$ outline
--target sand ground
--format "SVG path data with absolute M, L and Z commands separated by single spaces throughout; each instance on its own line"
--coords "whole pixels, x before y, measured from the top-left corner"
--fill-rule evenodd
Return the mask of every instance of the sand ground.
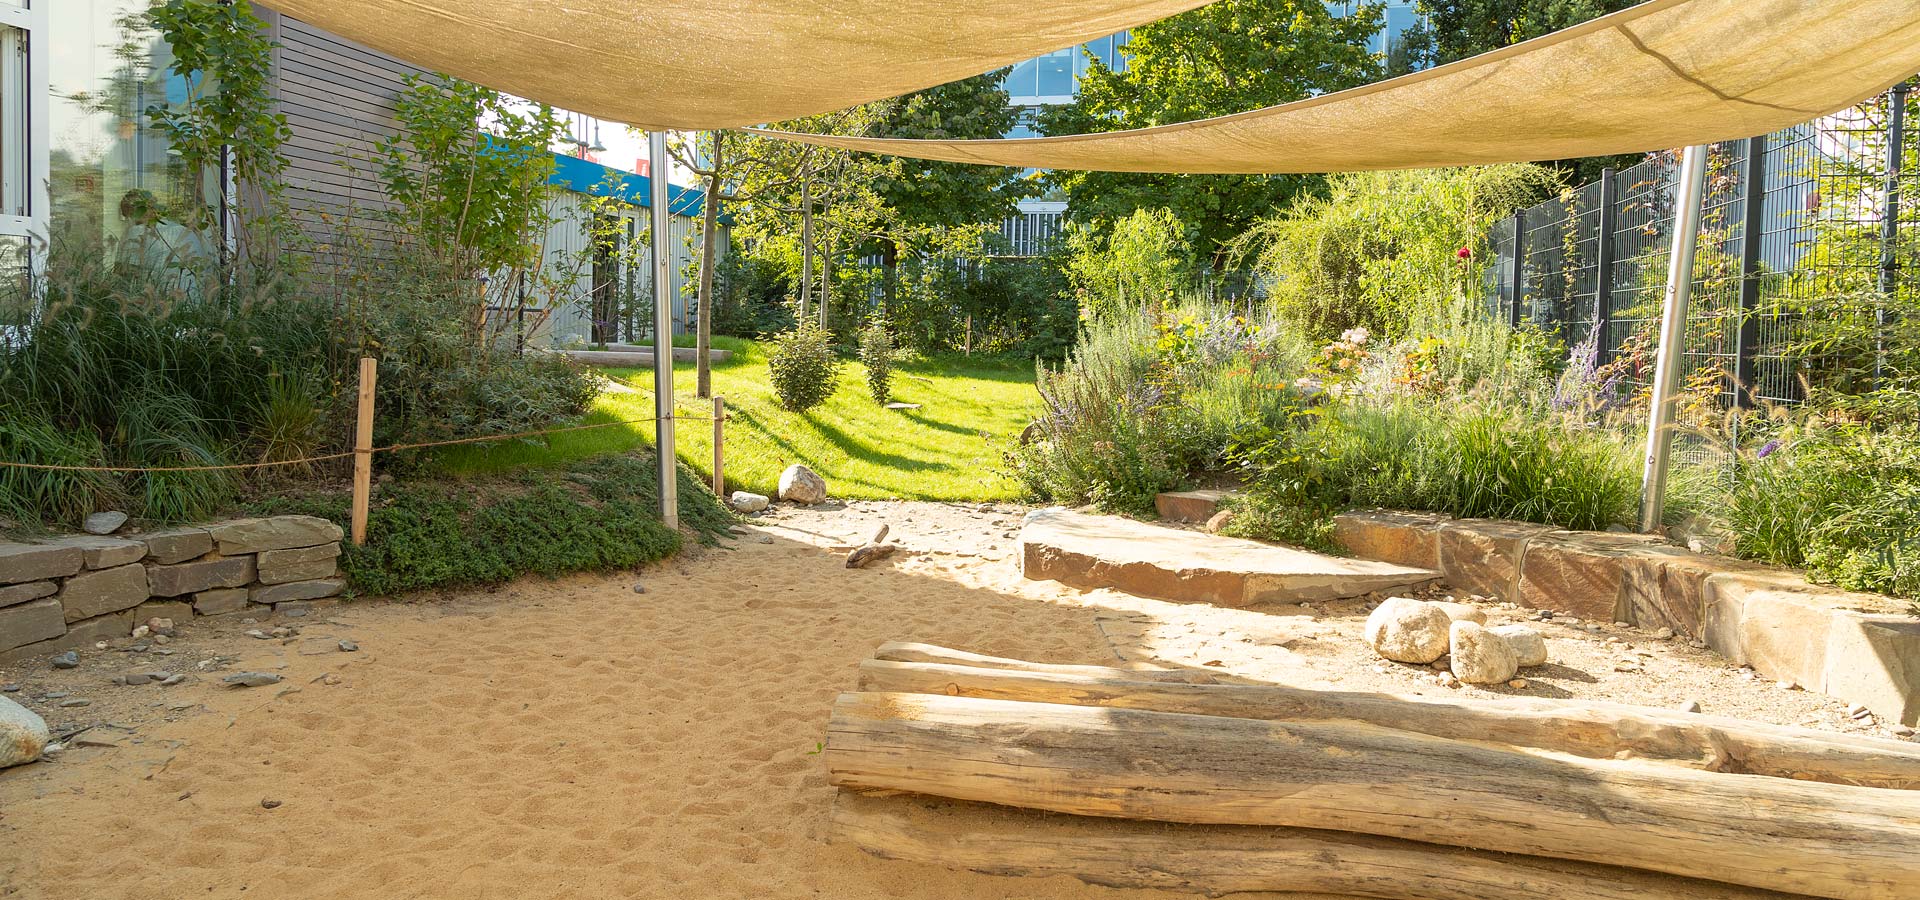
M 1176 896 L 1090 887 L 1065 878 L 1011 880 L 875 859 L 825 840 L 831 798 L 819 752 L 833 696 L 853 686 L 857 663 L 886 640 L 913 640 L 1038 661 L 1112 664 L 1116 658 L 1206 668 L 1254 680 L 1428 694 L 1491 692 L 1441 685 L 1430 668 L 1381 663 L 1358 640 L 1365 602 L 1221 610 L 1020 580 L 1014 553 L 1020 509 L 878 502 L 772 513 L 724 549 L 709 549 L 636 574 L 582 576 L 403 602 L 351 601 L 298 618 L 198 620 L 169 645 L 84 651 L 81 668 L 56 672 L 37 659 L 0 673 L 72 746 L 51 760 L 0 772 L 0 895 L 9 898 L 612 898 L 1104 898 Z M 1555 664 L 1527 672 L 1528 686 L 1498 693 L 1609 699 L 1666 706 L 1697 699 L 1709 712 L 1885 736 L 1894 732 L 1824 697 L 1778 686 L 1705 652 L 1605 624 L 1593 633 L 1582 625 L 1546 625 Z M 885 521 L 908 550 L 863 572 L 843 569 L 840 553 Z M 115 686 L 112 675 L 158 669 L 191 674 L 178 686 Z M 231 689 L 219 676 L 248 669 L 283 675 L 279 685 Z M 298 633 L 264 640 L 244 633 L 279 626 Z M 1486 603 L 1496 622 L 1523 613 Z

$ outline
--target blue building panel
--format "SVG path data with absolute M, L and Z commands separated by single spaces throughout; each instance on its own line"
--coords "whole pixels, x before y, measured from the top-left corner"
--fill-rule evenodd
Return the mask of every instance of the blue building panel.
M 634 206 L 651 208 L 651 186 L 649 176 L 626 172 L 584 159 L 555 153 L 556 169 L 549 183 L 580 193 L 598 197 L 615 197 Z M 668 184 L 669 210 L 672 214 L 690 217 L 700 217 L 705 199 L 704 190 Z

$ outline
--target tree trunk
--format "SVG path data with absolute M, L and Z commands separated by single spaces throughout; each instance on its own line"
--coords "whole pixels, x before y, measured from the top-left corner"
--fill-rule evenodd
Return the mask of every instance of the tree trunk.
M 812 287 L 813 244 L 812 239 L 812 191 L 811 173 L 803 162 L 801 181 L 802 185 L 801 235 L 802 268 L 797 325 L 804 324 L 808 319 L 809 303 Z
M 835 250 L 830 237 L 825 245 L 821 259 L 822 273 L 819 300 L 819 324 L 823 331 L 828 328 L 831 296 L 833 259 Z
M 1081 666 L 1082 672 L 1018 671 L 926 662 L 868 660 L 860 667 L 859 690 L 916 693 L 1295 722 L 1341 720 L 1371 724 L 1443 738 L 1535 748 L 1595 759 L 1615 759 L 1620 753 L 1710 771 L 1895 789 L 1920 789 L 1920 748 L 1906 742 L 1865 738 L 1618 704 L 1523 699 L 1483 701 L 1415 698 L 1373 693 L 1319 690 L 1285 686 L 1170 683 L 1156 673 Z M 1911 799 L 1920 807 L 1920 792 Z
M 1301 893 L 1394 900 L 1544 900 L 1791 900 L 1792 895 L 1607 866 L 1492 853 L 1335 832 L 1231 826 L 1183 826 L 1054 815 L 909 795 L 885 799 L 844 791 L 836 797 L 832 817 L 834 837 L 878 856 L 999 875 L 1071 876 L 1097 885 L 1192 892 L 1213 896 L 1243 892 Z
M 881 239 L 883 277 L 882 310 L 883 314 L 892 309 L 897 299 L 899 249 L 898 242 L 890 236 Z
M 1920 807 L 1909 792 L 1702 772 L 1639 762 L 1602 762 L 1490 747 L 1347 722 L 1294 723 L 913 694 L 843 694 L 834 707 L 825 754 L 831 782 L 840 787 L 905 791 L 1081 815 L 1173 822 L 1317 828 L 1644 869 L 1844 900 L 1890 900 L 1920 896 Z
M 705 399 L 712 397 L 710 354 L 716 256 L 717 224 L 725 132 L 716 130 L 713 134 L 713 150 L 703 207 L 702 241 L 696 334 L 696 397 Z

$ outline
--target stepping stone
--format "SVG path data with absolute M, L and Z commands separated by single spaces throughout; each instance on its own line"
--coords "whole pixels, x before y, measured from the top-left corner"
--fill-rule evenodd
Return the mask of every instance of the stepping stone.
M 1156 495 L 1155 502 L 1156 509 L 1161 519 L 1174 522 L 1205 523 L 1213 517 L 1222 501 L 1237 494 L 1223 490 L 1194 490 L 1175 492 L 1163 492 Z
M 1054 580 L 1083 589 L 1112 588 L 1148 598 L 1236 607 L 1257 603 L 1325 601 L 1379 592 L 1410 591 L 1439 579 L 1438 572 L 1372 561 L 1335 558 L 1296 549 L 1166 527 L 1117 517 L 1087 515 L 1056 508 L 1031 513 L 1020 535 L 1022 573 L 1029 580 Z

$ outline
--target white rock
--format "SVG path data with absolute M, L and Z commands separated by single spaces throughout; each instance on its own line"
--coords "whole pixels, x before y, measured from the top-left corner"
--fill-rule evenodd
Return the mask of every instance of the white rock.
M 86 533 L 99 536 L 111 535 L 125 524 L 128 520 L 128 516 L 125 512 L 113 511 L 93 513 L 85 518 L 82 528 Z
M 734 491 L 729 499 L 729 505 L 737 511 L 744 513 L 758 512 L 766 509 L 770 504 L 771 500 L 766 496 L 743 491 Z
M 778 484 L 778 496 L 781 500 L 808 505 L 824 502 L 828 496 L 827 483 L 807 466 L 795 464 L 787 468 L 780 477 Z
M 1447 653 L 1449 618 L 1437 605 L 1407 598 L 1394 597 L 1383 601 L 1368 618 L 1364 632 L 1367 643 L 1380 655 L 1391 660 L 1408 663 L 1429 664 Z
M 0 769 L 38 760 L 47 747 L 51 737 L 48 727 L 40 716 L 9 699 L 0 696 Z
M 1484 611 L 1470 604 L 1452 601 L 1426 601 L 1440 608 L 1448 617 L 1452 621 L 1468 621 L 1476 624 L 1485 625 L 1488 617 Z
M 1453 674 L 1464 682 L 1478 684 L 1498 684 L 1513 680 L 1518 668 L 1518 658 L 1512 646 L 1500 635 L 1475 623 L 1460 621 L 1451 623 L 1449 631 L 1449 653 L 1451 657 Z
M 1514 652 L 1519 666 L 1527 667 L 1544 665 L 1548 660 L 1548 652 L 1544 637 L 1539 631 L 1524 625 L 1510 624 L 1495 627 L 1491 630 L 1507 641 Z

